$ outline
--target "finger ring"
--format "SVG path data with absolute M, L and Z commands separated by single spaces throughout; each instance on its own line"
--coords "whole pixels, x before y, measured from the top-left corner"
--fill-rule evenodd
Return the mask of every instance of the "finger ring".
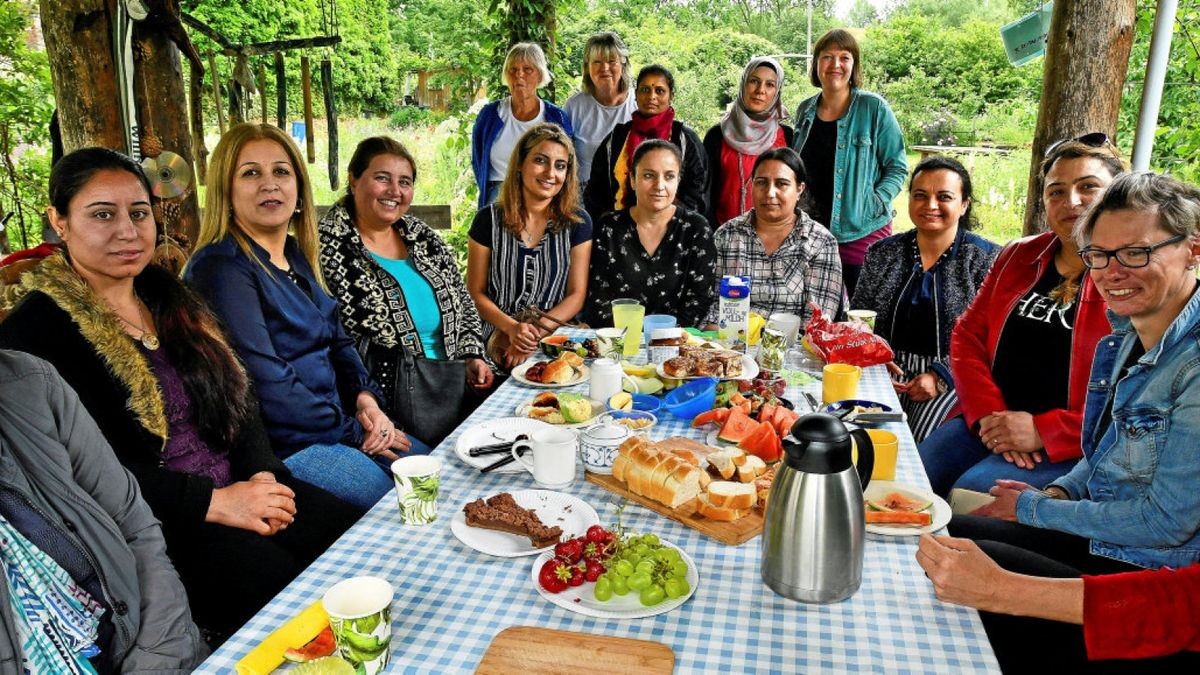
M 386 429 L 382 429 L 378 432 L 380 436 L 385 438 L 389 436 L 390 432 L 391 431 Z

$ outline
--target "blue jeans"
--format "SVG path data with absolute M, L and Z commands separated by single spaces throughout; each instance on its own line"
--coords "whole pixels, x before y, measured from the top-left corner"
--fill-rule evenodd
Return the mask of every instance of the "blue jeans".
M 316 444 L 285 458 L 284 463 L 295 478 L 320 488 L 364 512 L 374 506 L 393 486 L 389 463 L 376 460 L 355 448 L 340 444 Z
M 991 453 L 978 436 L 968 429 L 963 417 L 957 416 L 935 430 L 918 448 L 933 490 L 944 498 L 955 487 L 987 493 L 998 479 L 1022 481 L 1039 489 L 1068 472 L 1074 466 L 1075 461 L 1052 463 L 1045 459 L 1032 469 L 1023 469 L 1005 460 L 1003 456 Z

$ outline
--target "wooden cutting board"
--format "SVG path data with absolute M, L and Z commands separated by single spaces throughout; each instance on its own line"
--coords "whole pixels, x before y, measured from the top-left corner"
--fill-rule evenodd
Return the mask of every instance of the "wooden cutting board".
M 586 480 L 602 487 L 620 496 L 630 500 L 673 520 L 677 521 L 727 545 L 739 545 L 761 534 L 764 522 L 763 516 L 760 510 L 752 509 L 748 515 L 736 521 L 726 522 L 711 520 L 695 513 L 695 501 L 687 503 L 674 510 L 652 499 L 634 493 L 628 490 L 624 483 L 610 475 L 603 475 L 585 472 Z
M 527 675 L 531 673 L 560 673 L 567 675 L 610 673 L 669 674 L 673 672 L 675 655 L 669 647 L 657 642 L 525 626 L 513 626 L 503 630 L 493 639 L 476 670 L 478 674 L 515 675 Z

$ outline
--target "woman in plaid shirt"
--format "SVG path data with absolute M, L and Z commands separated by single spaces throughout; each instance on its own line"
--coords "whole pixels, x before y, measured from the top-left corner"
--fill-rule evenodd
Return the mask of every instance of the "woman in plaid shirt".
M 751 277 L 751 310 L 765 317 L 777 312 L 795 313 L 807 322 L 815 304 L 827 316 L 836 315 L 842 303 L 843 287 L 841 264 L 835 239 L 831 233 L 807 214 L 806 173 L 803 162 L 795 151 L 789 148 L 777 148 L 761 154 L 754 165 L 752 173 L 753 208 L 722 225 L 714 235 L 717 252 L 718 278 L 723 275 L 747 275 Z M 715 325 L 717 308 L 714 303 L 708 320 Z

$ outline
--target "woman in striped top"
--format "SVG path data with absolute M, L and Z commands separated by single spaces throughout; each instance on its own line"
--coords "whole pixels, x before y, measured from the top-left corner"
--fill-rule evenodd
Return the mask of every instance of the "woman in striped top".
M 577 165 L 572 140 L 558 125 L 540 124 L 527 131 L 517 142 L 497 202 L 478 211 L 470 228 L 467 285 L 484 322 L 487 351 L 506 370 L 522 362 L 534 352 L 545 331 L 519 315 L 532 305 L 563 322 L 571 320 L 582 308 L 586 293 L 593 225 L 581 207 L 577 176 Z

